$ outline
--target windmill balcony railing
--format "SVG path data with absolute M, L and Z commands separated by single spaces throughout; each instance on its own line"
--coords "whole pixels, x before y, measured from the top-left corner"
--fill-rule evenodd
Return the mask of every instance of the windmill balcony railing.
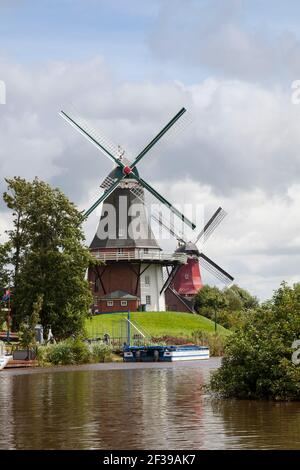
M 94 256 L 98 259 L 104 262 L 107 261 L 129 261 L 133 260 L 146 261 L 153 261 L 170 262 L 175 261 L 184 264 L 187 262 L 187 256 L 182 253 L 158 252 L 145 252 L 137 250 L 133 251 L 123 252 L 114 251 L 108 252 L 98 251 L 94 252 Z

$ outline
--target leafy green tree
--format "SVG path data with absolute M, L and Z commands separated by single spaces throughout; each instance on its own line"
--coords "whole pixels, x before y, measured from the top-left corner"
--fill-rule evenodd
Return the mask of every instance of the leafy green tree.
M 209 317 L 213 320 L 217 311 L 218 323 L 227 328 L 236 328 L 245 322 L 245 314 L 251 314 L 252 309 L 258 306 L 258 302 L 257 298 L 252 296 L 248 291 L 236 285 L 234 285 L 229 288 L 220 289 L 206 285 L 198 293 L 195 300 L 195 308 L 200 314 Z M 215 297 L 219 298 L 219 302 L 216 302 L 216 306 L 212 305 L 212 297 L 215 298 Z
M 22 346 L 29 348 L 36 345 L 36 337 L 35 326 L 39 323 L 40 319 L 40 314 L 42 310 L 43 302 L 43 295 L 38 294 L 36 301 L 33 304 L 32 308 L 32 312 L 29 318 L 24 322 L 20 325 L 21 341 Z
M 246 311 L 258 307 L 259 303 L 256 297 L 251 295 L 248 291 L 242 288 L 235 284 L 230 287 L 224 289 L 224 294 L 228 302 L 228 310 L 233 311 Z
M 217 328 L 217 313 L 228 305 L 227 299 L 222 291 L 216 287 L 211 287 L 207 285 L 200 289 L 196 296 L 195 303 L 195 309 L 201 314 L 214 319 L 215 323 L 215 331 Z
M 31 183 L 19 177 L 7 180 L 8 190 L 4 195 L 4 199 L 8 207 L 12 210 L 14 228 L 8 233 L 13 250 L 13 258 L 15 283 L 13 308 L 15 327 L 19 327 L 26 317 L 30 319 L 34 304 L 41 295 L 43 299 L 40 315 L 40 320 L 46 330 L 50 324 L 54 334 L 58 337 L 64 337 L 80 332 L 92 301 L 90 290 L 85 276 L 88 265 L 95 262 L 88 250 L 84 245 L 84 237 L 82 227 L 82 215 L 61 191 L 36 178 Z
M 11 261 L 13 268 L 13 284 L 16 289 L 17 286 L 19 269 L 21 261 L 29 241 L 29 232 L 27 229 L 28 216 L 27 218 L 26 208 L 28 208 L 33 197 L 33 185 L 24 179 L 19 177 L 16 177 L 12 179 L 5 179 L 7 185 L 7 191 L 4 192 L 3 199 L 9 209 L 13 210 L 13 229 L 7 232 L 11 243 L 12 253 Z
M 3 310 L 6 306 L 2 301 L 2 297 L 4 293 L 6 288 L 9 287 L 10 281 L 10 272 L 9 268 L 10 258 L 10 246 L 10 243 L 0 244 L 0 331 L 3 324 L 7 317 L 7 311 Z
M 5 244 L 0 244 L 0 288 L 5 288 L 9 285 L 10 279 L 10 271 L 8 267 L 8 266 L 10 262 L 10 244 L 8 243 L 3 243 Z
M 267 398 L 279 400 L 300 400 L 300 366 L 292 361 L 293 347 L 294 340 L 300 340 L 300 283 L 290 287 L 284 282 L 280 287 L 274 294 L 272 299 L 256 309 L 251 315 L 247 315 L 245 323 L 229 336 L 227 345 L 225 347 L 225 354 L 220 369 L 215 372 L 211 381 L 211 390 L 226 397 L 247 398 Z

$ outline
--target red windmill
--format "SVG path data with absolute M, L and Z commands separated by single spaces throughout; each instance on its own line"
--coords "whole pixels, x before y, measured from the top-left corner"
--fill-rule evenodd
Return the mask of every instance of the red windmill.
M 227 214 L 220 206 L 203 228 L 197 237 L 194 242 L 188 241 L 174 231 L 173 227 L 171 228 L 158 217 L 155 214 L 151 217 L 170 232 L 178 241 L 178 247 L 175 253 L 179 253 L 186 254 L 188 259 L 186 264 L 177 267 L 170 279 L 168 287 L 165 293 L 167 310 L 177 310 L 182 311 L 184 309 L 189 311 L 193 311 L 193 304 L 194 297 L 203 286 L 200 270 L 200 265 L 206 269 L 225 284 L 230 284 L 234 278 L 197 248 L 197 243 L 201 240 L 203 244 L 211 235 L 215 229 Z

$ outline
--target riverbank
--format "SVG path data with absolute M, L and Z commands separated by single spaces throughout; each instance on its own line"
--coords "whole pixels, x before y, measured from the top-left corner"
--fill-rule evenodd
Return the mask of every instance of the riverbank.
M 62 372 L 87 371 L 106 371 L 123 370 L 162 369 L 200 368 L 206 370 L 217 369 L 221 363 L 221 358 L 214 357 L 206 360 L 175 362 L 155 362 L 133 363 L 115 362 L 97 363 L 77 365 L 57 366 L 28 368 L 24 369 L 4 369 L 0 374 L 0 378 L 4 376 L 21 375 Z

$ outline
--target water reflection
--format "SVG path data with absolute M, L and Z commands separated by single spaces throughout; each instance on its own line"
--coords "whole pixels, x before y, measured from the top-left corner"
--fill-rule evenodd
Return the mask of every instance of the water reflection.
M 138 368 L 122 370 L 83 370 L 39 373 L 19 375 L 6 374 L 0 375 L 0 448 L 31 449 L 150 449 L 277 448 L 300 448 L 300 405 L 295 403 L 282 404 L 235 401 L 215 401 L 202 394 L 201 388 L 209 373 L 209 363 L 186 367 Z

